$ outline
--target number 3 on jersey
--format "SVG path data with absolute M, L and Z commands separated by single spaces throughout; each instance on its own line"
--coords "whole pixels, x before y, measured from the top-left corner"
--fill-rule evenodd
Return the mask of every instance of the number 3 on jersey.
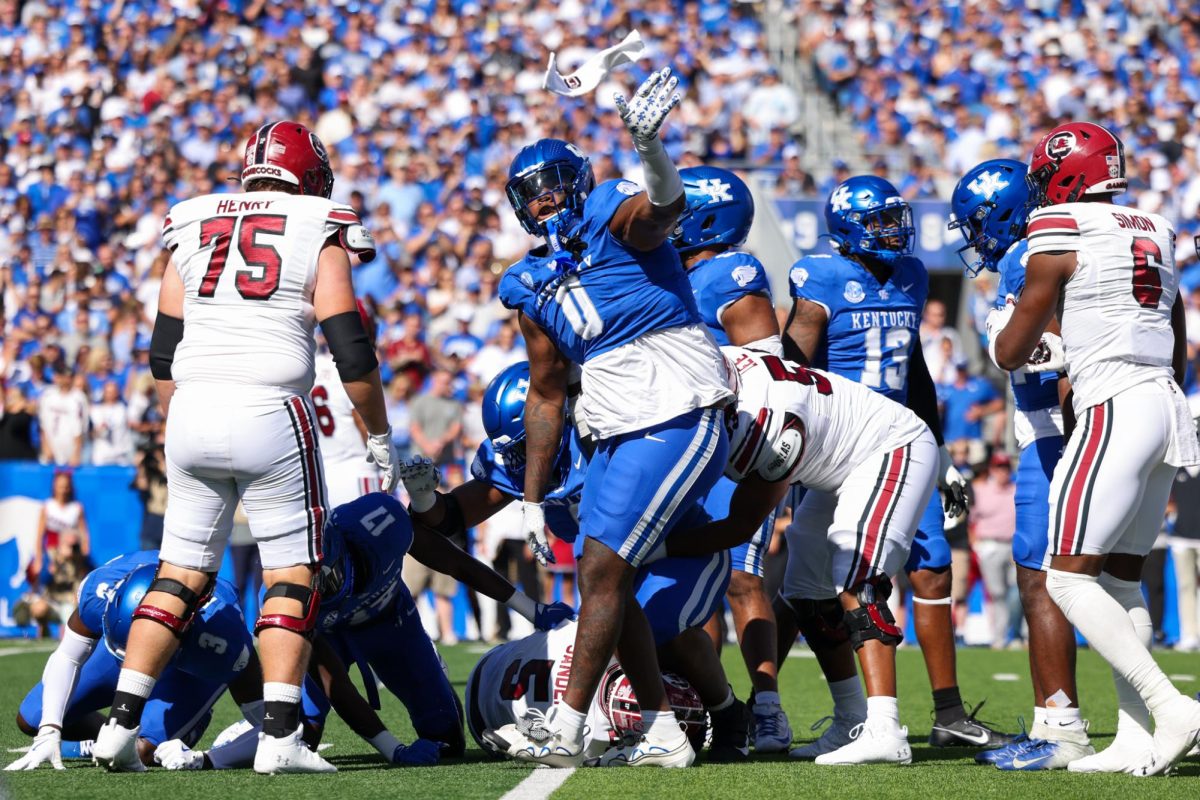
M 895 327 L 884 330 L 878 327 L 865 330 L 865 341 L 866 357 L 861 376 L 860 383 L 875 389 L 881 388 L 885 383 L 887 388 L 896 391 L 904 390 L 907 379 L 909 348 L 912 338 L 912 331 L 905 327 Z M 891 365 L 884 368 L 883 363 L 886 357 L 891 359 Z
M 200 246 L 213 248 L 209 263 L 198 292 L 199 297 L 213 297 L 225 268 L 236 227 L 237 251 L 245 266 L 236 271 L 235 287 L 242 297 L 249 300 L 268 300 L 279 287 L 282 262 L 279 252 L 273 245 L 260 242 L 259 236 L 283 236 L 285 228 L 287 216 L 271 214 L 255 214 L 241 217 L 225 216 L 213 217 L 200 222 Z

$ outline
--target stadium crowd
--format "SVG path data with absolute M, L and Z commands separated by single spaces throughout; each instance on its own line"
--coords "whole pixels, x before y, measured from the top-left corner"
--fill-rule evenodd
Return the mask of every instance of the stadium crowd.
M 242 144 L 263 120 L 290 117 L 309 124 L 330 150 L 336 176 L 332 199 L 354 205 L 376 237 L 381 257 L 354 268 L 355 286 L 375 315 L 392 427 L 402 454 L 427 454 L 456 480 L 483 436 L 477 404 L 489 379 L 526 355 L 517 328 L 496 297 L 497 276 L 533 242 L 510 212 L 503 190 L 507 166 L 519 147 L 541 136 L 563 136 L 593 154 L 597 182 L 622 174 L 637 181 L 639 165 L 610 102 L 614 89 L 632 89 L 646 74 L 637 64 L 585 99 L 557 99 L 539 88 L 550 50 L 564 73 L 606 44 L 637 28 L 649 46 L 644 64 L 671 63 L 680 79 L 685 101 L 666 131 L 666 149 L 683 165 L 715 160 L 767 172 L 786 193 L 828 191 L 850 171 L 835 161 L 829 174 L 811 175 L 800 167 L 802 142 L 791 138 L 801 105 L 767 60 L 759 5 L 731 0 L 606 0 L 600 3 L 542 0 L 336 1 L 322 8 L 299 0 L 86 3 L 0 0 L 0 55 L 9 66 L 0 77 L 0 298 L 3 304 L 1 459 L 36 459 L 64 466 L 153 463 L 164 425 L 147 359 L 159 283 L 168 259 L 158 235 L 170 204 L 205 192 L 236 191 Z M 908 198 L 945 198 L 961 173 L 983 158 L 1025 157 L 1036 133 L 1069 116 L 1113 124 L 1130 150 L 1130 202 L 1176 221 L 1195 363 L 1200 336 L 1200 268 L 1193 238 L 1200 228 L 1200 16 L 1182 3 L 980 3 L 800 0 L 788 6 L 798 26 L 800 51 L 816 62 L 822 85 L 853 118 L 863 148 Z M 999 448 L 1004 412 L 1003 394 L 966 367 L 959 334 L 931 302 L 924 350 L 941 391 L 948 438 L 963 441 L 962 460 L 1003 472 Z M 981 539 L 1002 538 L 1007 522 L 991 520 Z M 1004 492 L 981 477 L 977 492 Z

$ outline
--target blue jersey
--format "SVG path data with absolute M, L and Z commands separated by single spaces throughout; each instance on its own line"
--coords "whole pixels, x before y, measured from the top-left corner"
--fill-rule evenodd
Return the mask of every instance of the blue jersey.
M 571 233 L 586 246 L 577 258 L 565 252 L 544 255 L 528 254 L 505 272 L 497 289 L 504 306 L 521 311 L 543 329 L 566 357 L 579 364 L 653 332 L 701 322 L 688 281 L 675 248 L 667 242 L 648 252 L 638 251 L 614 237 L 607 227 L 620 204 L 643 190 L 629 181 L 612 180 L 599 185 L 585 200 L 582 219 Z
M 234 585 L 218 577 L 211 599 L 202 607 L 169 665 L 187 674 L 218 684 L 227 684 L 247 666 L 253 643 L 238 603 L 238 594 Z M 119 582 L 135 568 L 148 564 L 158 564 L 159 551 L 140 551 L 112 559 L 89 574 L 81 584 L 78 611 L 80 619 L 89 630 L 99 634 L 103 629 L 103 616 Z
M 789 274 L 791 296 L 818 304 L 826 310 L 829 321 L 818 353 L 810 355 L 815 366 L 863 384 L 902 404 L 907 400 L 909 360 L 919 336 L 919 326 L 928 291 L 928 275 L 922 263 L 911 256 L 898 260 L 889 279 L 881 285 L 864 266 L 839 254 L 806 256 L 795 263 Z
M 546 522 L 556 537 L 572 543 L 578 535 L 578 506 L 582 493 L 588 460 L 583 451 L 575 426 L 567 426 L 568 446 L 562 450 L 553 470 L 554 477 L 547 488 L 544 500 Z M 518 500 L 523 497 L 524 472 L 507 466 L 488 439 L 484 439 L 471 466 L 472 477 Z
M 763 294 L 770 298 L 770 288 L 763 265 L 752 255 L 738 251 L 729 251 L 696 264 L 687 273 L 701 318 L 720 346 L 731 344 L 720 320 L 722 314 L 727 307 L 743 297 L 752 294 Z
M 1057 407 L 1059 403 L 1057 387 L 1058 374 L 1054 372 L 1031 373 L 1022 371 L 1009 373 L 1017 409 L 1026 412 Z M 996 307 L 1003 309 L 1007 295 L 1020 296 L 1025 280 L 1024 256 L 1029 245 L 1023 240 L 1009 248 L 998 264 L 999 280 Z
M 322 599 L 318 621 L 318 629 L 325 632 L 338 628 L 361 625 L 380 616 L 392 608 L 398 598 L 408 597 L 408 591 L 401 579 L 404 558 L 413 543 L 413 531 L 411 521 L 403 505 L 393 497 L 378 491 L 336 507 L 325 530 L 325 537 L 340 537 L 346 554 L 354 566 L 353 583 L 349 593 L 336 603 Z

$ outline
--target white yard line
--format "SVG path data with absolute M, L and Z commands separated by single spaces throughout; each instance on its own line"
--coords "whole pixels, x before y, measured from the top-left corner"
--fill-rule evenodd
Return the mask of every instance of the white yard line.
M 42 645 L 35 645 L 26 647 L 22 646 L 16 646 L 0 648 L 0 657 L 36 653 L 52 652 L 57 646 L 57 644 L 44 644 Z
M 499 800 L 545 800 L 556 790 L 575 772 L 575 768 L 536 768 L 514 788 L 502 796 Z

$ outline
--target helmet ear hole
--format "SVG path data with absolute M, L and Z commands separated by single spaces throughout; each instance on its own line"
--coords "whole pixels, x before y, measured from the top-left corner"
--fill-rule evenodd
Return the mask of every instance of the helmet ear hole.
M 715 215 L 710 214 L 704 218 L 701 224 L 701 230 L 706 231 L 712 228 L 715 223 L 716 219 Z

